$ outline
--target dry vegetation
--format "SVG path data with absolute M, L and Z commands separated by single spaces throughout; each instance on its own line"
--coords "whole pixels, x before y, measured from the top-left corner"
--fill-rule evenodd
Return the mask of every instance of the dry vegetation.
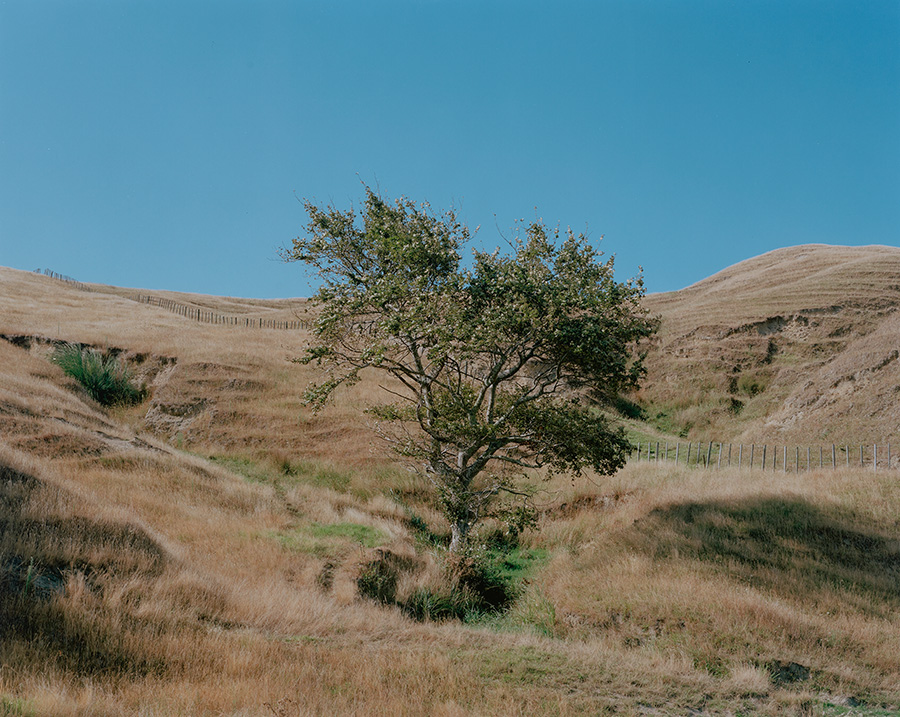
M 539 529 L 524 536 L 517 555 L 528 556 L 521 594 L 507 612 L 460 621 L 420 622 L 359 596 L 356 580 L 367 565 L 388 555 L 405 568 L 397 590 L 407 592 L 441 579 L 436 550 L 416 530 L 423 520 L 440 537 L 448 528 L 428 506 L 426 488 L 374 445 L 360 410 L 378 388 L 365 382 L 324 413 L 313 417 L 298 402 L 310 370 L 287 361 L 303 346 L 304 333 L 204 325 L 125 298 L 127 292 L 109 287 L 86 293 L 46 277 L 0 268 L 0 335 L 0 390 L 0 715 L 648 714 L 895 714 L 900 704 L 900 482 L 887 472 L 829 470 L 801 475 L 672 469 L 642 463 L 607 480 L 545 483 Z M 151 390 L 140 406 L 102 409 L 46 358 L 57 340 L 120 350 Z M 290 319 L 303 303 L 192 297 L 213 311 Z M 735 318 L 738 325 L 777 313 L 760 299 L 759 307 Z M 682 312 L 684 324 L 663 329 L 663 346 L 686 333 L 691 317 Z M 862 347 L 888 326 L 873 319 Z
M 788 443 L 866 443 L 889 441 L 900 422 L 900 366 L 896 337 L 900 331 L 900 249 L 888 247 L 836 247 L 809 245 L 774 251 L 740 263 L 684 290 L 646 297 L 648 308 L 664 317 L 658 343 L 650 357 L 648 381 L 637 399 L 646 409 L 647 417 L 664 431 L 698 440 Z

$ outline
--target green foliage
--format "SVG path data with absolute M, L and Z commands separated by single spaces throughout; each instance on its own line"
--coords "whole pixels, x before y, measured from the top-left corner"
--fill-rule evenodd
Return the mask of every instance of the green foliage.
M 381 434 L 402 457 L 412 460 L 431 481 L 452 532 L 451 551 L 463 553 L 471 528 L 497 511 L 501 493 L 527 498 L 528 491 L 518 487 L 524 471 L 541 467 L 578 474 L 587 469 L 609 474 L 623 465 L 631 446 L 586 399 L 587 394 L 613 402 L 620 391 L 635 387 L 644 370 L 635 347 L 656 328 L 641 306 L 642 279 L 615 282 L 612 259 L 604 261 L 583 235 L 548 230 L 539 220 L 521 229 L 510 242 L 510 254 L 475 252 L 473 268 L 462 268 L 460 254 L 470 234 L 451 211 L 438 216 L 428 207 L 403 199 L 390 203 L 367 187 L 365 209 L 359 215 L 305 203 L 310 219 L 307 236 L 298 238 L 283 253 L 284 260 L 305 262 L 318 270 L 321 287 L 316 297 L 322 309 L 314 330 L 316 342 L 298 362 L 319 364 L 327 371 L 322 381 L 307 388 L 305 400 L 320 408 L 340 386 L 354 384 L 364 368 L 389 372 L 402 386 L 392 402 L 371 408 Z
M 617 396 L 614 402 L 614 405 L 619 414 L 627 418 L 638 420 L 642 420 L 646 417 L 646 413 L 643 407 L 639 404 L 622 396 Z
M 102 405 L 107 406 L 139 403 L 145 397 L 145 391 L 134 386 L 127 366 L 115 356 L 104 357 L 99 351 L 73 344 L 66 344 L 55 351 L 50 359 L 68 375 L 80 383 L 92 398 Z

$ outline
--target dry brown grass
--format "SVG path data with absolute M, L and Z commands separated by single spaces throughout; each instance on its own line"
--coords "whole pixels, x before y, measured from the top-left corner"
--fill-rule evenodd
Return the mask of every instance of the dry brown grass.
M 795 714 L 852 697 L 868 709 L 900 704 L 900 524 L 900 486 L 885 473 L 828 471 L 804 474 L 692 471 L 640 464 L 600 482 L 546 482 L 539 530 L 524 537 L 525 546 L 544 556 L 510 612 L 471 624 L 421 624 L 358 597 L 355 576 L 380 548 L 428 563 L 421 580 L 434 578 L 434 557 L 414 538 L 405 510 L 386 494 L 393 487 L 439 532 L 441 519 L 425 505 L 423 488 L 374 445 L 359 410 L 378 388 L 365 383 L 320 417 L 308 414 L 297 398 L 310 370 L 286 361 L 303 347 L 303 332 L 237 330 L 198 323 L 106 293 L 86 293 L 42 277 L 0 268 L 0 333 L 87 343 L 141 354 L 153 395 L 143 406 L 102 410 L 43 357 L 48 345 L 33 341 L 29 351 L 0 340 L 0 567 L 0 714 L 141 715 Z M 791 664 L 810 672 L 791 682 Z M 218 298 L 197 298 L 218 310 Z
M 778 250 L 737 264 L 684 290 L 648 296 L 645 304 L 662 318 L 660 334 L 648 361 L 650 373 L 638 399 L 648 407 L 649 418 L 666 430 L 692 439 L 802 444 L 887 442 L 896 436 L 900 413 L 896 390 L 900 377 L 896 338 L 900 325 L 896 311 L 900 303 L 900 249 L 889 247 L 840 247 L 810 245 Z

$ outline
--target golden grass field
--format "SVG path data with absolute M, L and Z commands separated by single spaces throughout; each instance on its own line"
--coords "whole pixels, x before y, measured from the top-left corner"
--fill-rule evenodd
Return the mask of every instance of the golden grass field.
M 843 469 L 795 474 L 632 464 L 612 477 L 539 482 L 540 526 L 521 537 L 528 559 L 521 594 L 507 612 L 468 622 L 420 622 L 359 596 L 356 579 L 369 561 L 389 553 L 413 567 L 398 590 L 439 579 L 438 550 L 416 537 L 411 510 L 439 535 L 448 529 L 429 504 L 427 487 L 375 443 L 362 409 L 379 394 L 378 385 L 365 381 L 317 416 L 299 402 L 312 370 L 290 362 L 309 338 L 305 333 L 204 324 L 126 298 L 137 293 L 108 286 L 86 292 L 45 276 L 0 269 L 0 393 L 0 715 L 888 715 L 900 712 L 900 483 L 897 472 Z M 830 362 L 792 338 L 796 361 L 823 362 L 811 382 L 866 368 L 860 357 L 886 349 L 895 294 L 882 273 L 900 277 L 898 250 L 807 249 L 788 249 L 789 269 L 769 254 L 749 265 L 760 278 L 783 272 L 768 290 L 752 281 L 754 300 L 737 298 L 741 272 L 733 268 L 680 293 L 648 297 L 648 305 L 665 318 L 641 401 L 648 406 L 671 405 L 693 369 L 721 391 L 712 343 L 690 342 L 696 327 L 744 326 L 777 315 L 822 317 L 801 310 L 852 304 L 859 337 L 845 332 L 831 338 L 856 355 L 834 353 Z M 104 410 L 47 358 L 56 341 L 122 350 L 151 392 L 141 405 Z M 796 398 L 785 349 L 767 364 L 770 383 L 736 416 L 715 413 L 688 430 L 762 436 Z M 838 402 L 807 407 L 823 415 L 797 422 L 822 432 L 836 420 L 853 422 L 853 441 L 874 425 L 885 436 L 898 427 L 879 387 L 897 379 L 875 371 L 857 395 L 858 416 Z M 225 314 L 288 320 L 305 315 L 303 300 L 273 302 L 142 291 Z M 888 268 L 854 294 L 867 250 Z M 820 263 L 805 283 L 798 278 L 804 250 Z M 730 303 L 704 295 L 731 281 Z M 731 351 L 757 350 L 757 333 L 749 339 Z M 780 291 L 788 275 L 796 298 Z

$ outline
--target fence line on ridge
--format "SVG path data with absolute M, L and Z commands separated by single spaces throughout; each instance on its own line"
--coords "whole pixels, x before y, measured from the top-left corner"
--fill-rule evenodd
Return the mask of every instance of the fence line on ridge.
M 90 291 L 90 289 L 83 283 L 74 279 L 75 278 L 60 274 L 49 269 L 36 269 L 33 273 L 41 274 L 67 283 L 83 291 Z
M 138 302 L 159 307 L 184 317 L 204 323 L 247 328 L 265 328 L 283 330 L 309 330 L 314 326 L 312 321 L 302 319 L 290 320 L 283 320 L 220 314 L 210 310 L 150 295 L 139 294 L 136 296 L 126 297 Z M 85 284 L 65 275 L 60 274 L 49 269 L 36 269 L 34 273 L 41 274 L 67 283 L 83 291 L 96 291 Z
M 253 328 L 264 328 L 294 330 L 307 330 L 312 328 L 313 322 L 301 319 L 293 320 L 280 320 L 257 317 L 246 317 L 220 314 L 207 309 L 192 306 L 150 295 L 139 295 L 133 300 L 146 304 L 162 308 L 190 319 L 206 323 L 230 326 Z
M 900 458 L 889 443 L 799 446 L 760 444 L 738 444 L 719 442 L 699 442 L 639 441 L 633 449 L 629 459 L 638 462 L 672 463 L 679 465 L 716 469 L 732 467 L 787 472 L 807 472 L 813 469 L 836 469 L 840 467 L 869 467 L 874 471 L 880 469 L 894 469 L 900 465 Z

